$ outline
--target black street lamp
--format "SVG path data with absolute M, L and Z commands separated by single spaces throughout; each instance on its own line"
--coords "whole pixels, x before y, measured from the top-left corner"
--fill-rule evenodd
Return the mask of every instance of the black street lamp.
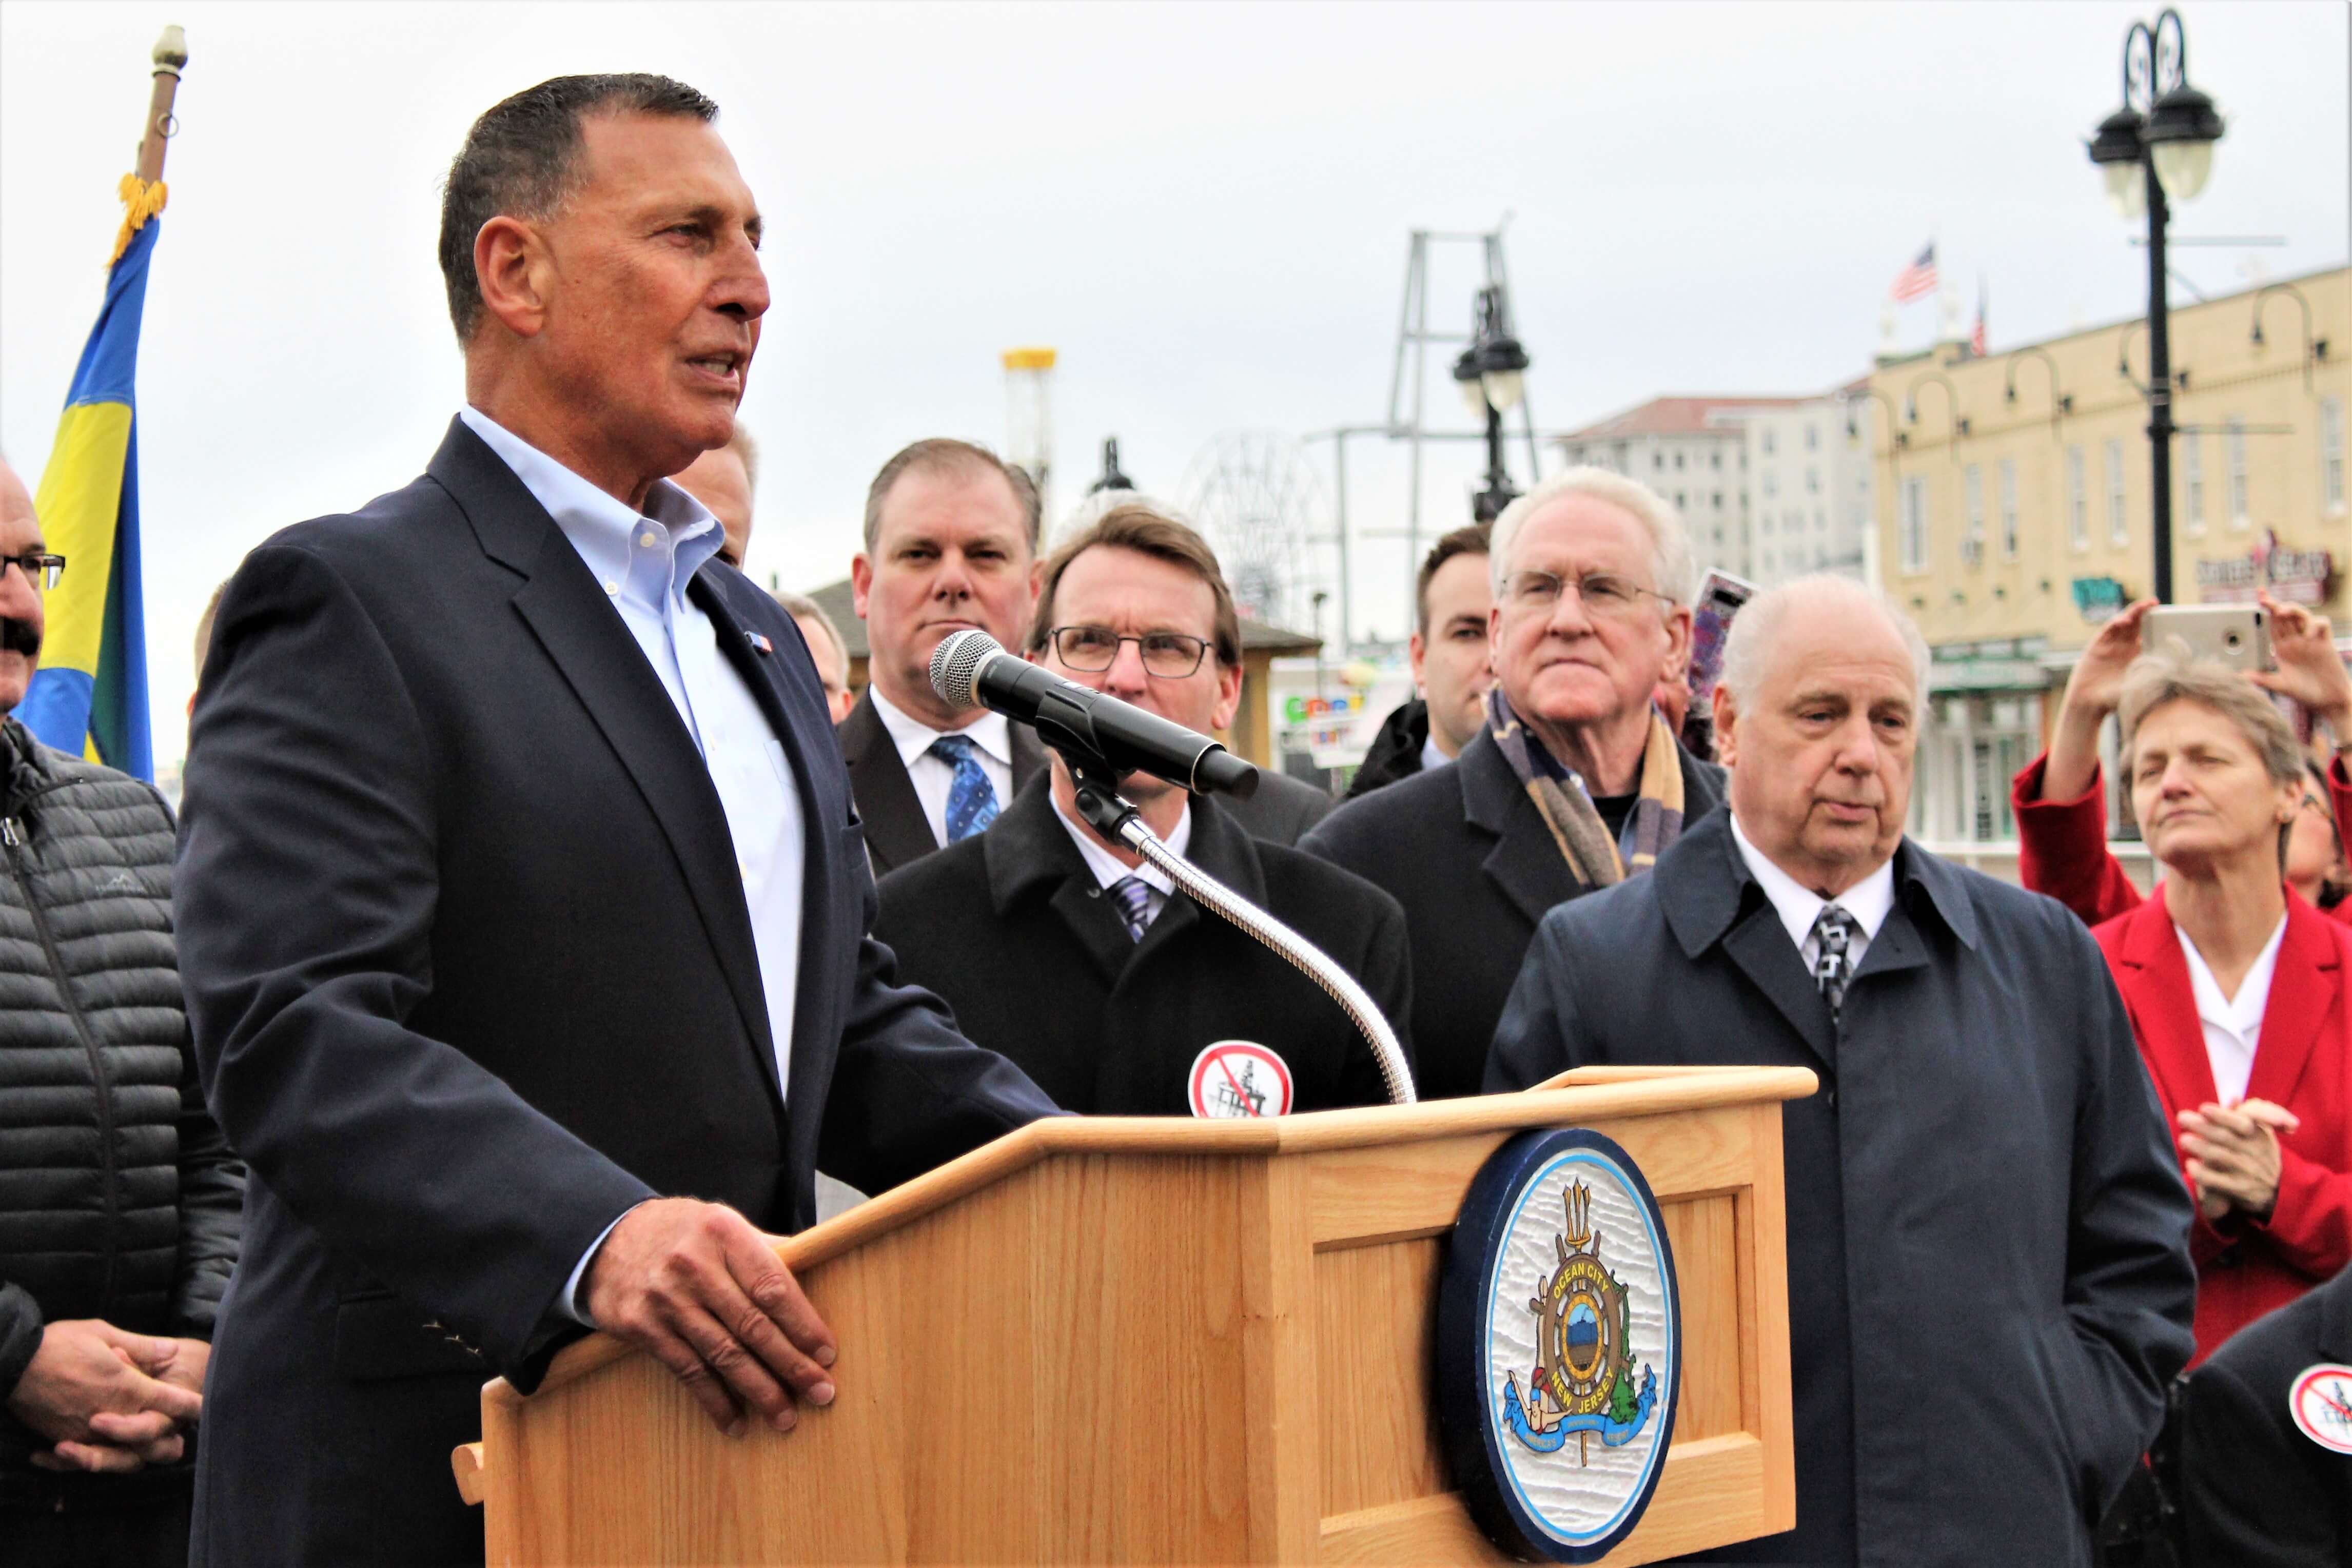
M 1501 287 L 1490 285 L 1479 290 L 1476 301 L 1476 328 L 1472 343 L 1456 361 L 1452 374 L 1473 416 L 1485 418 L 1488 463 L 1485 489 L 1474 500 L 1474 521 L 1490 522 L 1520 493 L 1511 484 L 1504 457 L 1503 417 L 1524 395 L 1524 374 L 1531 361 L 1521 344 L 1510 332 Z
M 2110 201 L 2126 220 L 2147 214 L 2149 275 L 2149 435 L 2151 448 L 2153 541 L 2152 593 L 2160 603 L 2172 600 L 2170 440 L 2175 431 L 2168 348 L 2168 310 L 2166 238 L 2170 202 L 2194 199 L 2210 174 L 2214 145 L 2225 129 L 2210 98 L 2187 82 L 2185 34 L 2179 12 L 2167 6 L 2151 24 L 2136 21 L 2126 36 L 2123 65 L 2124 106 L 2103 120 L 2088 147 L 2090 160 L 2102 168 Z

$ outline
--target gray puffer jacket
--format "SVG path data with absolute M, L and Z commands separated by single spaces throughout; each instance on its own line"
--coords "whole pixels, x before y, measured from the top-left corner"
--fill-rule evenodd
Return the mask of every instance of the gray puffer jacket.
M 207 1339 L 236 1254 L 244 1174 L 205 1108 L 196 1077 L 174 955 L 171 905 L 174 828 L 169 811 L 152 785 L 39 745 L 15 719 L 0 719 L 0 1401 L 17 1385 L 47 1321 L 98 1317 L 131 1331 Z M 116 1479 L 53 1477 L 28 1465 L 40 1439 L 0 1410 L 0 1505 L 48 1501 L 65 1483 Z

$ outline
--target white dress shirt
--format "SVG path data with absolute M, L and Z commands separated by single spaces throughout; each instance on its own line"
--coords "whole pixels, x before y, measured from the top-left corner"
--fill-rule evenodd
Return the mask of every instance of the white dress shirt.
M 2233 1105 L 2244 1098 L 2286 923 L 2284 914 L 2233 996 L 2224 997 L 2211 971 L 2186 931 L 2174 925 L 2186 961 L 2218 1099 L 2222 1105 Z
M 1732 835 L 1738 853 L 1768 896 L 1783 925 L 1799 950 L 1809 973 L 1819 959 L 1819 943 L 1813 929 L 1822 910 L 1833 902 L 1853 918 L 1857 927 L 1848 945 L 1849 963 L 1858 971 L 1864 956 L 1892 909 L 1895 890 L 1891 858 L 1865 878 L 1833 899 L 1824 899 L 1790 877 L 1746 837 L 1734 816 L 1731 820 Z
M 932 742 L 947 735 L 963 735 L 973 741 L 976 759 L 993 787 L 1000 811 L 1011 802 L 1013 792 L 1010 721 L 1001 713 L 985 710 L 973 723 L 961 730 L 936 730 L 894 706 L 876 684 L 867 687 L 877 711 L 900 755 L 903 765 L 924 812 L 935 843 L 943 847 L 947 845 L 947 809 L 954 775 L 954 764 L 929 752 Z
M 655 482 L 643 516 L 469 406 L 458 416 L 510 468 L 545 509 L 595 578 L 660 680 L 708 770 L 726 817 L 752 931 L 780 1087 L 788 1089 L 805 870 L 803 807 L 789 760 L 750 689 L 718 647 L 718 627 L 686 594 L 693 575 L 724 542 L 720 526 L 705 507 L 667 479 Z M 568 1314 L 588 1322 L 574 1294 L 601 1235 L 568 1280 L 562 1300 Z
M 1439 747 L 1435 738 L 1425 739 L 1421 753 L 1421 766 L 1423 771 L 1429 771 L 1444 765 L 1455 760 L 1446 755 Z
M 1131 868 L 1121 862 L 1093 837 L 1087 826 L 1064 814 L 1056 798 L 1055 816 L 1072 837 L 1100 889 L 1107 890 L 1120 880 L 1133 876 L 1149 889 L 1146 909 L 1146 927 L 1157 918 L 1175 890 L 1173 882 L 1160 870 L 1147 860 Z M 1189 799 L 1175 827 L 1162 840 L 1172 852 L 1181 857 L 1188 847 L 1192 821 Z

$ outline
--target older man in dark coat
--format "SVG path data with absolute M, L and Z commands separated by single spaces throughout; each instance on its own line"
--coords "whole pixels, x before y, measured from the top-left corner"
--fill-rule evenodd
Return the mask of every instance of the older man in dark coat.
M 1450 767 L 1433 767 L 1343 805 L 1300 844 L 1392 894 L 1408 914 L 1417 989 L 1412 1023 L 1424 1097 L 1476 1094 L 1495 1026 L 1537 923 L 1552 906 L 1646 871 L 1660 851 L 1721 799 L 1721 771 L 1685 752 L 1652 705 L 1652 691 L 1687 660 L 1691 556 L 1678 516 L 1654 491 L 1612 472 L 1582 467 L 1557 476 L 1511 505 L 1495 523 L 1490 573 L 1498 591 L 1488 613 L 1495 684 L 1486 696 L 1486 721 Z
M 1552 912 L 1539 929 L 1495 1040 L 1487 1088 L 1510 1090 L 1585 1064 L 1801 1064 L 1822 1076 L 1822 1092 L 1788 1107 L 1783 1121 L 1798 1519 L 1794 1531 L 1724 1550 L 1717 1561 L 1880 1564 L 2089 1563 L 2091 1529 L 2158 1427 L 2164 1388 L 2190 1353 L 2189 1205 L 2120 1002 L 2088 933 L 2056 903 L 1948 865 L 1903 839 L 1926 652 L 1916 630 L 1860 584 L 1817 577 L 1762 595 L 1736 622 L 1714 712 L 1730 773 L 1729 811 L 1712 813 L 1662 856 L 1654 874 Z

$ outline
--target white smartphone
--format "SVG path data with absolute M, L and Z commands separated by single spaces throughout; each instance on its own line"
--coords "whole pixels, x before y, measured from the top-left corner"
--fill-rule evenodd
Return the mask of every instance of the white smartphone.
M 2142 649 L 2158 652 L 2178 638 L 2194 659 L 2217 663 L 2240 671 L 2276 669 L 2265 610 L 2256 605 L 2159 605 L 2148 611 L 2142 620 Z

